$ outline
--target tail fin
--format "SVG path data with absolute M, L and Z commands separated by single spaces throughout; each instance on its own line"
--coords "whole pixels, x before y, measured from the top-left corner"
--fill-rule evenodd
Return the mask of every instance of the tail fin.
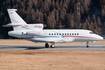
M 26 22 L 14 11 L 17 11 L 17 9 L 7 9 L 8 11 L 9 16 L 12 23 L 21 23 L 26 24 Z
M 23 25 L 27 25 L 27 23 L 16 13 L 17 9 L 7 9 L 11 22 L 11 25 L 13 25 L 13 29 L 16 30 L 24 29 L 20 26 Z M 17 25 L 17 26 L 16 27 L 16 25 Z

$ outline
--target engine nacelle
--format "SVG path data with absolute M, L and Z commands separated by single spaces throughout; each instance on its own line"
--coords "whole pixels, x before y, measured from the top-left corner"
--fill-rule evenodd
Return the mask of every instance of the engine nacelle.
M 43 34 L 42 30 L 33 30 L 35 31 L 23 32 L 22 33 L 23 35 L 27 35 L 34 36 L 41 36 Z
M 30 36 L 25 34 L 27 34 L 27 33 L 23 31 L 24 32 L 18 31 L 10 31 L 9 30 L 8 35 L 11 36 L 19 38 L 23 38 L 32 37 L 34 37 L 30 35 Z
M 28 33 L 26 32 L 22 32 L 23 35 L 26 35 Z

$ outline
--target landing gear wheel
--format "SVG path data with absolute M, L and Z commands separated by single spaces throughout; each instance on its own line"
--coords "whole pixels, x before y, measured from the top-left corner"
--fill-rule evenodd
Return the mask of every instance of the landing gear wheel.
M 51 48 L 55 48 L 55 46 L 53 45 L 51 45 Z
M 45 48 L 49 48 L 49 46 L 47 42 L 45 45 Z
M 85 47 L 89 48 L 89 44 L 88 46 L 89 42 L 87 40 L 87 46 Z
M 88 44 L 86 47 L 89 48 Z
M 51 48 L 55 48 L 55 44 L 53 43 L 52 42 Z

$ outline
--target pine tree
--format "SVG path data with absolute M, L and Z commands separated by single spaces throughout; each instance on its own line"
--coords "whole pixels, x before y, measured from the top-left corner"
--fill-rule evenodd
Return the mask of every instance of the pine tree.
M 99 16 L 98 15 L 97 22 L 98 26 L 101 27 L 101 20 Z
M 81 7 L 81 12 L 82 16 L 84 14 L 84 10 L 82 5 Z
M 32 15 L 32 23 L 35 22 L 35 17 L 36 16 Z
M 104 19 L 105 12 L 104 9 L 102 9 L 101 14 L 101 18 Z
M 86 22 L 84 22 L 83 27 L 83 29 L 86 29 Z
M 61 20 L 59 24 L 59 29 L 63 29 L 62 28 Z
M 58 10 L 56 10 L 55 15 L 55 17 L 57 25 L 58 25 L 59 19 L 59 14 Z M 60 22 L 61 22 L 61 21 L 60 20 Z
M 90 18 L 88 14 L 88 21 L 90 21 Z
M 80 22 L 79 28 L 82 29 L 83 28 L 83 24 L 81 23 Z
M 94 14 L 93 17 L 93 21 L 96 21 L 96 18 Z
M 90 26 L 92 31 L 94 30 L 94 24 L 91 20 Z
M 72 28 L 73 30 L 74 26 L 74 20 L 72 18 L 70 21 L 70 28 Z

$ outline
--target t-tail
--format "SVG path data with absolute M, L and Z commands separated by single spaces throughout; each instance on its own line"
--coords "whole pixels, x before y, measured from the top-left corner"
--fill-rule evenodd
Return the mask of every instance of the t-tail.
M 24 29 L 20 26 L 27 25 L 27 23 L 16 13 L 17 9 L 7 9 L 11 22 L 10 24 L 4 25 L 5 26 L 9 27 L 7 26 L 13 26 L 13 29 L 16 30 L 22 30 Z
M 16 13 L 17 9 L 7 9 L 11 22 L 10 24 L 4 25 L 4 27 L 14 26 L 13 27 L 13 29 L 16 30 L 28 30 L 41 29 L 42 31 L 43 27 L 44 27 L 42 23 L 34 24 L 28 24 Z
M 16 24 L 21 23 L 22 24 L 26 24 L 26 22 L 16 13 L 17 9 L 7 9 L 10 19 L 12 23 L 12 24 Z

